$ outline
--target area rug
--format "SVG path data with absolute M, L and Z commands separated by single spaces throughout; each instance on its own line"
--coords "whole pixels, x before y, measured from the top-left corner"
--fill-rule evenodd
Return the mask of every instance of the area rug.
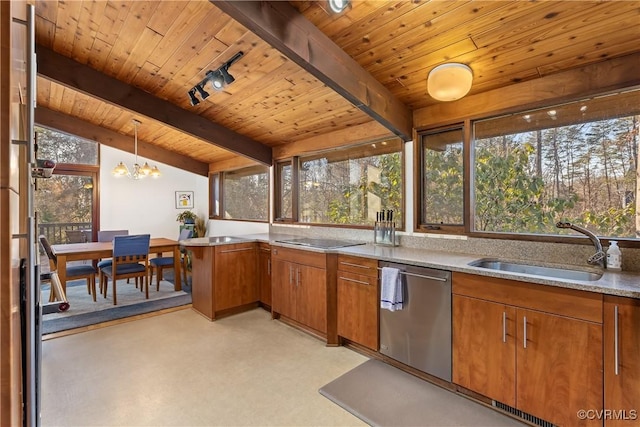
M 48 334 L 86 326 L 174 307 L 191 304 L 191 294 L 183 291 L 175 291 L 173 283 L 165 280 L 160 282 L 160 290 L 156 291 L 155 285 L 149 288 L 149 300 L 145 299 L 144 293 L 135 287 L 134 282 L 128 283 L 124 280 L 118 281 L 117 286 L 118 305 L 114 307 L 112 297 L 112 285 L 109 286 L 107 299 L 98 294 L 95 303 L 87 291 L 85 279 L 67 282 L 67 297 L 70 307 L 67 311 L 43 315 L 42 334 Z M 42 298 L 43 302 L 47 302 L 49 293 L 47 286 L 43 286 Z
M 321 394 L 371 426 L 514 426 L 521 427 L 527 425 L 452 392 L 446 390 L 380 361 L 371 359 L 324 386 L 319 390 Z

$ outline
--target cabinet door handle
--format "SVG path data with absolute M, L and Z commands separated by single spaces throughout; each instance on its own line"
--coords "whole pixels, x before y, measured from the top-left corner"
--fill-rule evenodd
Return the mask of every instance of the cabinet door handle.
M 369 283 L 367 282 L 358 280 L 349 278 L 341 277 L 339 277 L 339 279 L 344 280 L 350 282 L 359 283 L 357 284 L 367 285 L 368 287 Z
M 524 329 L 523 345 L 526 350 L 527 346 L 527 317 L 525 316 L 523 317 Z
M 267 270 L 268 276 L 271 276 L 271 261 L 270 259 L 266 260 L 268 261 L 267 266 L 268 267 Z
M 267 248 L 262 248 L 261 246 L 260 250 L 263 251 L 267 252 L 271 252 L 271 249 Z
M 371 269 L 371 267 L 367 266 L 365 266 L 353 263 L 341 261 L 340 264 L 353 267 L 365 269 Z
M 243 251 L 253 250 L 253 248 L 240 248 L 238 249 L 233 249 L 225 250 L 221 250 L 220 253 L 227 253 Z
M 615 375 L 618 376 L 619 374 L 619 307 L 616 305 L 614 308 L 614 353 L 615 371 Z
M 293 267 L 291 264 L 289 268 L 290 272 L 289 276 L 289 280 L 290 286 L 293 282 Z
M 300 284 L 300 270 L 301 269 L 297 268 L 296 273 L 296 285 L 299 286 Z
M 503 311 L 502 321 L 503 337 L 503 343 L 506 343 L 506 312 Z

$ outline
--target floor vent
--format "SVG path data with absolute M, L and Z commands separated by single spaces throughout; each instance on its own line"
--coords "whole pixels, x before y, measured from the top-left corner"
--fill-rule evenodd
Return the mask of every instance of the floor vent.
M 506 412 L 522 419 L 532 424 L 542 427 L 556 427 L 554 424 L 532 415 L 510 406 L 503 403 L 497 401 L 493 401 L 493 406 Z

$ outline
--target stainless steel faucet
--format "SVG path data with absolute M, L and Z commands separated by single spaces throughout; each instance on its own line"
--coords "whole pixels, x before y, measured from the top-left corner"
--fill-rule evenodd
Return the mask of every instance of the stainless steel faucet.
M 573 224 L 569 222 L 563 222 L 561 221 L 556 223 L 556 228 L 569 228 L 585 235 L 590 238 L 596 249 L 596 253 L 587 259 L 587 263 L 591 265 L 598 265 L 604 267 L 605 265 L 606 254 L 603 252 L 602 245 L 598 237 L 594 234 L 588 230 L 582 227 Z

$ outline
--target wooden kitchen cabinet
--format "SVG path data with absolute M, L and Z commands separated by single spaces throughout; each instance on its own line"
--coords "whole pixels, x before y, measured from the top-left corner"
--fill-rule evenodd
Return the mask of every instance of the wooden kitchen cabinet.
M 187 246 L 192 253 L 192 308 L 212 321 L 218 316 L 248 309 L 257 306 L 259 298 L 257 278 L 257 243 L 243 243 L 213 246 Z
M 242 306 L 248 304 L 256 303 L 259 299 L 257 283 L 257 243 L 240 243 L 242 244 L 221 245 L 215 247 L 215 262 L 216 266 L 214 276 L 215 283 L 214 300 L 215 311 L 220 311 Z
M 514 407 L 516 406 L 515 393 L 516 370 L 515 345 L 515 329 L 516 309 L 506 305 L 459 295 L 453 295 L 453 382 L 488 397 Z
M 628 298 L 611 296 L 604 296 L 604 408 L 617 412 L 619 419 L 608 419 L 605 423 L 606 427 L 629 426 L 640 421 L 640 300 Z M 630 412 L 635 409 L 635 413 Z
M 272 303 L 271 274 L 271 248 L 269 244 L 263 243 L 259 243 L 258 248 L 258 273 L 259 295 L 259 299 L 263 306 L 265 306 L 270 310 Z
M 327 268 L 327 255 L 323 253 L 279 247 L 272 247 L 272 265 L 273 271 L 271 279 L 272 287 L 272 310 L 274 317 L 283 316 L 293 321 L 299 325 L 312 330 L 327 338 L 328 343 L 333 344 L 337 339 L 335 328 L 335 309 L 330 309 L 330 303 L 335 306 L 335 290 L 331 289 Z
M 337 324 L 339 336 L 366 347 L 378 352 L 379 344 L 379 293 L 377 265 L 377 260 L 343 255 L 338 255 L 337 292 Z
M 602 295 L 594 293 L 459 273 L 453 273 L 453 382 L 461 386 L 555 424 L 565 426 L 579 426 L 602 425 L 600 420 L 580 420 L 576 415 L 580 409 L 603 410 Z

